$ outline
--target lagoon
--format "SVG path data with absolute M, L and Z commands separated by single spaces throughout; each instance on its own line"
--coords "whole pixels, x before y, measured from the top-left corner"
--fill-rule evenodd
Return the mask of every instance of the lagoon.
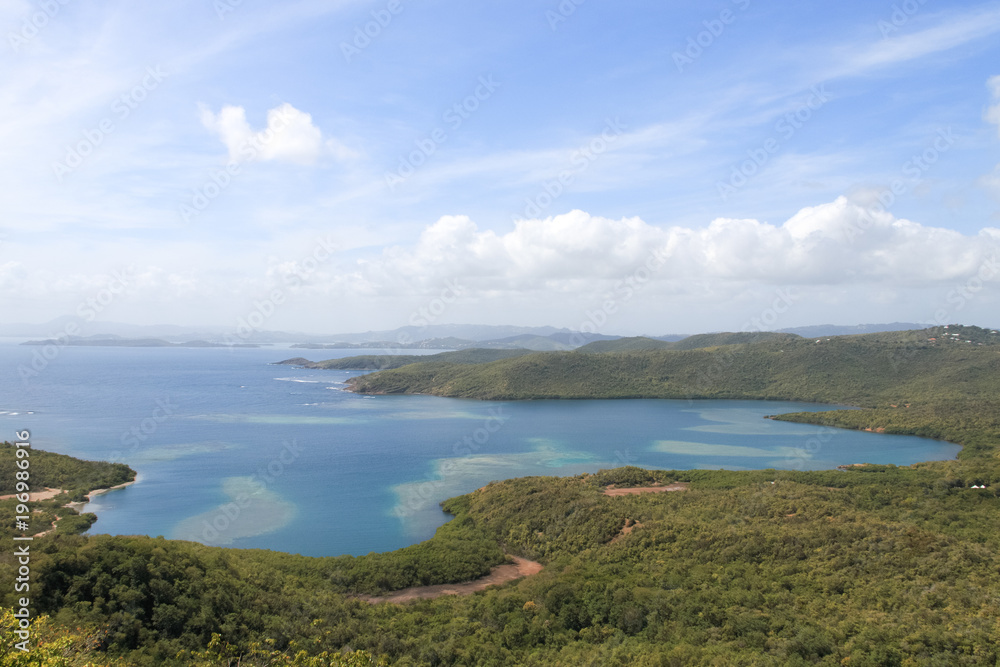
M 228 350 L 216 348 L 64 348 L 35 375 L 22 379 L 17 371 L 39 348 L 0 342 L 0 368 L 8 380 L 0 389 L 0 428 L 8 441 L 16 430 L 31 429 L 33 446 L 82 458 L 124 461 L 139 472 L 139 483 L 94 498 L 84 509 L 99 515 L 91 533 L 159 535 L 233 547 L 270 549 L 316 556 L 391 550 L 429 538 L 446 519 L 437 503 L 495 480 L 528 475 L 570 475 L 623 465 L 675 469 L 827 469 L 854 462 L 907 464 L 955 457 L 958 445 L 920 438 L 840 430 L 765 420 L 765 415 L 804 410 L 830 410 L 839 407 L 794 402 L 631 400 L 485 402 L 424 396 L 360 396 L 343 391 L 344 381 L 356 372 L 305 370 L 271 363 L 303 353 L 280 346 Z M 314 359 L 381 352 L 377 350 L 306 351 Z

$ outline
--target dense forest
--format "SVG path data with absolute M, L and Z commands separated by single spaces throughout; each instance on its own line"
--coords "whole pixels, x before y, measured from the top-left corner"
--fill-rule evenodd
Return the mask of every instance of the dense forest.
M 999 349 L 988 330 L 952 327 L 936 331 L 799 341 L 767 341 L 690 351 L 535 354 L 473 366 L 416 364 L 364 377 L 408 392 L 401 379 L 424 381 L 443 392 L 473 389 L 468 372 L 478 373 L 483 395 L 518 394 L 538 382 L 535 393 L 599 394 L 601 381 L 625 395 L 697 389 L 696 396 L 774 397 L 852 403 L 865 409 L 783 415 L 788 420 L 948 439 L 964 446 L 959 459 L 911 466 L 867 465 L 827 471 L 651 471 L 630 467 L 565 478 L 536 477 L 499 481 L 443 504 L 454 517 L 429 541 L 390 553 L 355 557 L 309 558 L 267 551 L 226 549 L 145 537 L 86 537 L 58 531 L 33 542 L 32 605 L 48 617 L 35 621 L 34 663 L 12 649 L 9 638 L 14 617 L 6 612 L 2 664 L 135 665 L 812 665 L 1000 665 L 1000 530 L 1000 438 Z M 372 604 L 362 596 L 416 585 L 462 581 L 478 576 L 504 560 L 508 553 L 543 563 L 541 573 L 467 596 Z M 686 490 L 618 496 L 605 495 L 606 487 L 643 487 L 673 483 Z M 0 559 L 5 578 L 13 574 L 14 560 L 6 551 Z M 102 464 L 84 464 L 75 474 L 88 479 Z

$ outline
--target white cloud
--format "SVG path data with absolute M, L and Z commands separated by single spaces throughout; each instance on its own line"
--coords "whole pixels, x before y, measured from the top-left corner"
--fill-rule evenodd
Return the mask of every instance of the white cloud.
M 978 39 L 992 35 L 1000 30 L 1000 9 L 991 8 L 946 18 L 938 25 L 905 35 L 892 35 L 865 49 L 851 49 L 852 53 L 847 57 L 836 71 L 829 72 L 828 79 L 836 76 L 861 74 L 871 69 L 911 61 L 931 54 L 945 51 Z
M 506 235 L 481 229 L 467 216 L 445 216 L 426 228 L 414 245 L 387 247 L 377 259 L 359 262 L 356 272 L 338 277 L 344 287 L 380 295 L 415 293 L 453 277 L 482 293 L 505 293 L 536 289 L 561 292 L 602 289 L 634 273 L 655 252 L 666 259 L 654 276 L 654 282 L 677 284 L 704 281 L 742 285 L 888 285 L 894 287 L 923 287 L 974 276 L 983 262 L 1000 250 L 1000 232 L 988 229 L 973 237 L 952 230 L 929 227 L 882 212 L 866 210 L 842 197 L 830 203 L 803 209 L 781 225 L 750 219 L 716 219 L 703 228 L 657 227 L 637 218 L 607 219 L 577 210 L 549 218 L 518 221 Z
M 803 209 L 782 223 L 722 217 L 700 226 L 654 226 L 637 217 L 611 219 L 576 210 L 550 218 L 521 220 L 503 232 L 481 228 L 468 216 L 445 216 L 426 227 L 412 243 L 372 249 L 357 247 L 337 253 L 315 266 L 307 266 L 314 241 L 304 238 L 281 247 L 249 245 L 223 261 L 198 243 L 144 245 L 139 241 L 118 242 L 100 254 L 127 259 L 133 267 L 126 292 L 100 314 L 104 320 L 233 324 L 277 289 L 288 301 L 266 328 L 330 331 L 377 326 L 395 327 L 441 294 L 448 283 L 460 285 L 460 297 L 447 313 L 447 321 L 527 322 L 576 327 L 607 298 L 617 299 L 622 312 L 606 330 L 654 333 L 738 327 L 772 301 L 779 290 L 792 288 L 803 297 L 780 327 L 829 319 L 828 311 L 843 321 L 928 321 L 955 286 L 969 283 L 992 258 L 1000 257 L 1000 229 L 986 228 L 974 235 L 928 226 L 863 208 L 845 198 Z M 30 322 L 76 312 L 80 303 L 102 292 L 119 266 L 95 267 L 69 243 L 45 249 L 59 258 L 40 268 L 39 254 L 11 245 L 11 259 L 0 263 L 0 292 L 5 308 Z M 994 317 L 1000 282 L 1000 274 L 984 280 L 972 308 L 953 313 L 956 320 Z M 634 297 L 624 297 L 619 287 L 629 279 L 642 283 Z M 35 304 L 45 302 L 45 309 L 29 317 Z M 647 264 L 656 252 L 664 262 Z
M 321 130 L 314 125 L 310 114 L 300 111 L 287 102 L 267 111 L 267 127 L 255 132 L 247 121 L 245 108 L 227 105 L 217 114 L 206 108 L 201 109 L 201 120 L 204 126 L 217 134 L 228 149 L 230 158 L 237 161 L 250 160 L 272 160 L 310 165 L 328 155 L 340 160 L 349 159 L 357 155 L 334 138 L 324 138 Z

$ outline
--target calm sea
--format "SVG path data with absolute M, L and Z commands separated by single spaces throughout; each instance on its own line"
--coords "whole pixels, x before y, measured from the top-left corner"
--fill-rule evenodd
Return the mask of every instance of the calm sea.
M 765 414 L 835 408 L 790 402 L 661 400 L 486 402 L 419 396 L 358 396 L 342 390 L 352 372 L 304 370 L 270 364 L 289 357 L 330 358 L 378 351 L 292 350 L 278 346 L 253 349 L 63 348 L 34 375 L 22 379 L 19 366 L 29 366 L 40 348 L 0 341 L 0 439 L 13 440 L 15 430 L 30 429 L 34 447 L 84 458 L 123 461 L 139 471 L 139 483 L 98 497 L 85 508 L 100 517 L 92 533 L 160 535 L 226 546 L 262 548 L 312 555 L 360 554 L 394 549 L 426 539 L 446 520 L 437 503 L 495 480 L 528 475 L 568 475 L 624 465 L 676 469 L 825 469 L 852 462 L 905 463 L 954 458 L 960 447 L 927 439 L 825 429 L 762 419 Z

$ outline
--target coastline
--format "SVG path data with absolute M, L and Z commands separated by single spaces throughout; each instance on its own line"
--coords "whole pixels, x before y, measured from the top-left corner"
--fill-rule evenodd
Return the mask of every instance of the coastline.
M 63 506 L 72 509 L 80 513 L 86 505 L 93 501 L 93 497 L 105 494 L 111 491 L 122 489 L 136 483 L 140 480 L 140 476 L 137 474 L 135 479 L 124 483 L 107 488 L 103 488 L 95 489 L 87 493 L 84 501 L 77 501 L 68 503 Z

